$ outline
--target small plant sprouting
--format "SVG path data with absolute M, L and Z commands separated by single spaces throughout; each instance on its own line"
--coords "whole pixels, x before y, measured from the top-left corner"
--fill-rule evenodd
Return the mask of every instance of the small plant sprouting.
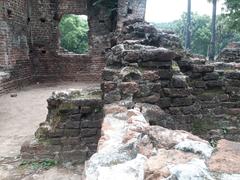
M 57 165 L 59 163 L 55 160 L 45 159 L 46 160 L 36 161 L 24 161 L 18 166 L 20 167 L 27 168 L 29 167 L 34 170 L 43 169 L 47 170 Z

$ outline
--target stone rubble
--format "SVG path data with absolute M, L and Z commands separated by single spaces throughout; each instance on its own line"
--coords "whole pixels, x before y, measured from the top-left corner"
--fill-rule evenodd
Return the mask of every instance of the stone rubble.
M 240 147 L 240 143 L 234 143 L 227 141 L 219 142 L 218 147 L 214 150 L 209 143 L 187 132 L 179 130 L 171 130 L 163 128 L 159 126 L 150 126 L 138 107 L 129 110 L 117 103 L 105 105 L 104 111 L 106 115 L 103 122 L 102 131 L 102 136 L 99 141 L 98 150 L 85 165 L 85 180 L 125 179 L 130 180 L 159 180 L 157 179 L 173 180 L 177 179 L 182 180 L 204 180 L 223 180 L 231 178 L 236 179 L 240 176 L 240 167 L 235 171 L 228 169 L 223 172 L 218 166 L 225 162 L 225 157 L 218 159 L 218 154 L 224 152 L 231 157 L 237 152 L 236 150 Z M 230 160 L 226 165 L 229 167 L 234 167 L 234 162 Z M 217 168 L 211 166 L 215 164 Z

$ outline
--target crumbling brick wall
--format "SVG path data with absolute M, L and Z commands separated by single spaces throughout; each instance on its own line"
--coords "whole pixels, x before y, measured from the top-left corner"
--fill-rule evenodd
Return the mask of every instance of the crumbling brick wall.
M 0 44 L 0 69 L 10 76 L 0 76 L 0 94 L 15 88 L 26 82 L 39 82 L 67 80 L 70 81 L 99 81 L 101 78 L 101 72 L 105 65 L 103 55 L 106 50 L 111 47 L 111 32 L 115 30 L 116 13 L 113 18 L 108 8 L 104 6 L 93 6 L 94 0 L 89 1 L 83 0 L 56 0 L 52 1 L 46 0 L 35 1 L 31 0 L 9 0 L 0 2 L 0 35 L 1 39 Z M 89 51 L 87 55 L 80 55 L 64 53 L 60 50 L 59 41 L 60 37 L 59 30 L 59 23 L 63 14 L 70 14 L 87 15 L 90 29 L 89 34 Z
M 22 158 L 28 160 L 53 159 L 61 161 L 71 161 L 79 163 L 83 163 L 87 159 L 96 152 L 98 141 L 101 135 L 101 129 L 103 117 L 103 105 L 101 97 L 101 92 L 98 90 L 89 90 L 88 92 L 84 92 L 77 90 L 69 92 L 55 92 L 48 100 L 48 113 L 46 121 L 40 124 L 40 126 L 36 132 L 34 140 L 25 142 L 21 149 Z
M 120 31 L 123 26 L 124 22 L 133 20 L 134 21 L 144 21 L 145 17 L 146 1 L 147 0 L 130 0 L 132 1 L 126 0 L 119 0 L 118 3 L 118 18 L 117 27 Z
M 106 57 L 106 67 L 103 72 L 103 82 L 102 87 L 105 103 L 118 103 L 125 104 L 130 108 L 138 106 L 152 125 L 158 125 L 173 129 L 180 129 L 192 132 L 207 139 L 212 140 L 223 138 L 240 141 L 240 129 L 239 124 L 240 118 L 239 114 L 240 106 L 240 89 L 239 85 L 240 71 L 235 69 L 231 70 L 220 70 L 216 71 L 214 64 L 210 64 L 204 59 L 184 52 L 177 37 L 170 32 L 159 31 L 149 24 L 142 22 L 134 22 L 123 27 L 122 37 L 118 39 L 119 44 L 113 47 Z
M 218 56 L 216 61 L 220 62 L 231 63 L 240 63 L 240 43 L 234 42 L 236 43 L 230 43 L 227 47 L 222 50 Z
M 0 40 L 1 38 L 0 45 L 0 71 L 4 71 L 4 73 L 8 73 L 10 76 L 0 78 L 1 79 L 0 86 L 0 94 L 9 90 L 15 88 L 24 84 L 28 84 L 31 80 L 31 73 L 32 75 L 31 67 L 31 63 L 29 57 L 29 50 L 27 40 L 28 35 L 27 20 L 27 7 L 28 5 L 26 0 L 9 0 L 5 1 L 1 1 L 0 8 Z
M 42 1 L 31 1 L 30 25 L 31 29 L 31 45 L 30 47 L 31 51 L 30 56 L 34 66 L 34 75 L 38 81 L 53 80 L 65 80 L 88 81 L 95 81 L 100 80 L 100 75 L 104 65 L 104 61 L 101 57 L 104 50 L 110 47 L 110 36 L 109 38 L 111 24 L 108 12 L 104 7 L 97 9 L 93 6 L 93 1 L 87 1 L 83 0 L 79 1 L 75 0 L 53 1 L 44 0 Z M 87 55 L 82 55 L 64 54 L 58 51 L 60 47 L 59 42 L 60 35 L 59 32 L 59 25 L 61 18 L 65 14 L 87 15 L 89 23 L 89 51 Z

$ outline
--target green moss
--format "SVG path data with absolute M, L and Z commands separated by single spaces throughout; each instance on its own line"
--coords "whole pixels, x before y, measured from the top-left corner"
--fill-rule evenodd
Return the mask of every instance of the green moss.
M 94 109 L 94 112 L 97 113 L 102 111 L 102 108 L 98 107 Z
M 196 120 L 193 120 L 192 130 L 193 134 L 201 135 L 202 134 L 206 134 L 209 130 L 214 129 L 215 129 L 215 123 L 214 125 L 213 120 L 209 119 L 202 120 L 198 119 L 194 119 Z
M 39 140 L 43 140 L 47 138 L 48 131 L 48 127 L 43 125 L 44 126 L 40 126 L 35 133 L 35 137 Z
M 174 61 L 173 60 L 172 66 L 172 70 L 175 72 L 180 72 L 180 68 L 176 62 Z
M 43 169 L 47 170 L 57 165 L 59 163 L 55 160 L 47 159 L 39 161 L 22 161 L 20 165 L 19 166 L 20 169 L 32 168 L 30 169 L 34 170 L 39 170 Z

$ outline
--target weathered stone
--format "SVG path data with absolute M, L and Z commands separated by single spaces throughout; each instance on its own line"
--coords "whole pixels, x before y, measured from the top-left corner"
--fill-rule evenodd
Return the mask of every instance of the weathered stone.
M 183 98 L 174 98 L 172 101 L 172 106 L 188 106 L 193 104 L 194 102 L 192 97 L 187 97 Z
M 172 86 L 175 88 L 186 88 L 188 86 L 187 81 L 187 77 L 182 75 L 174 75 L 172 78 Z
M 108 103 L 113 103 L 113 102 L 121 100 L 121 95 L 119 90 L 116 90 L 112 91 L 108 92 L 110 93 L 105 93 L 104 95 L 104 99 L 105 103 L 110 104 Z
M 117 78 L 119 72 L 118 71 L 113 69 L 109 69 L 105 68 L 102 73 L 102 76 L 103 80 L 108 81 L 114 81 L 115 78 Z
M 159 72 L 161 81 L 162 80 L 168 80 L 172 78 L 173 74 L 170 70 L 168 70 L 160 69 Z
M 117 85 L 116 83 L 109 81 L 111 82 L 107 82 L 107 81 L 103 83 L 102 84 L 101 86 L 103 91 L 107 93 L 111 91 L 116 89 Z
M 225 75 L 227 78 L 231 79 L 235 79 L 239 80 L 240 78 L 240 72 L 238 71 L 234 71 L 230 72 L 226 72 Z
M 97 128 L 85 128 L 81 130 L 81 137 L 88 137 L 95 136 L 97 133 Z
M 190 95 L 191 93 L 190 89 L 173 88 L 169 89 L 171 88 L 169 88 L 165 88 L 163 89 L 166 96 L 171 97 L 186 97 Z
M 136 69 L 138 68 L 127 66 L 129 67 L 125 67 L 121 70 L 120 74 L 122 77 L 123 81 L 129 81 L 140 80 L 142 78 L 142 74 L 139 69 Z
M 119 88 L 121 92 L 121 93 L 126 94 L 134 94 L 138 92 L 139 92 L 139 88 L 137 83 L 135 82 L 121 82 L 123 83 L 119 84 Z
M 102 120 L 92 121 L 88 120 L 84 120 L 86 121 L 81 122 L 81 127 L 84 128 L 101 128 Z
M 206 86 L 206 85 L 205 81 L 194 81 L 191 83 L 193 87 L 200 88 L 205 88 Z
M 217 80 L 219 78 L 219 74 L 216 72 L 212 72 L 214 73 L 206 73 L 204 77 L 202 78 L 207 81 L 212 80 Z
M 136 101 L 144 103 L 157 103 L 160 99 L 160 94 L 153 93 L 155 94 L 148 96 L 136 99 Z
M 240 162 L 240 153 L 239 148 L 240 150 L 240 144 L 236 142 L 231 142 L 226 140 L 222 140 L 218 142 L 217 148 L 210 160 L 208 161 L 208 165 L 211 171 L 216 172 L 218 172 L 230 174 L 238 174 L 240 171 L 239 160 Z
M 211 81 L 206 81 L 206 86 L 209 88 L 222 87 L 223 86 L 223 82 L 220 80 L 213 81 L 215 80 Z
M 68 121 L 64 123 L 64 127 L 70 129 L 79 129 L 80 127 L 80 121 L 70 121 L 72 120 Z
M 153 105 L 144 103 L 143 104 L 139 103 L 140 104 L 136 104 L 136 106 L 134 106 L 140 108 L 142 113 L 143 113 L 143 115 L 147 121 L 151 124 L 160 124 L 156 122 L 159 122 L 165 120 L 168 115 L 158 106 L 157 105 Z
M 160 98 L 160 101 L 159 99 L 158 105 L 162 108 L 167 108 L 171 106 L 171 98 Z
M 215 71 L 214 70 L 214 66 L 212 65 L 194 65 L 193 68 L 193 72 L 196 73 L 207 73 Z
M 148 70 L 149 71 L 144 71 L 143 74 L 143 79 L 146 80 L 151 81 L 155 81 L 160 79 L 159 71 L 153 70 L 152 71 Z

